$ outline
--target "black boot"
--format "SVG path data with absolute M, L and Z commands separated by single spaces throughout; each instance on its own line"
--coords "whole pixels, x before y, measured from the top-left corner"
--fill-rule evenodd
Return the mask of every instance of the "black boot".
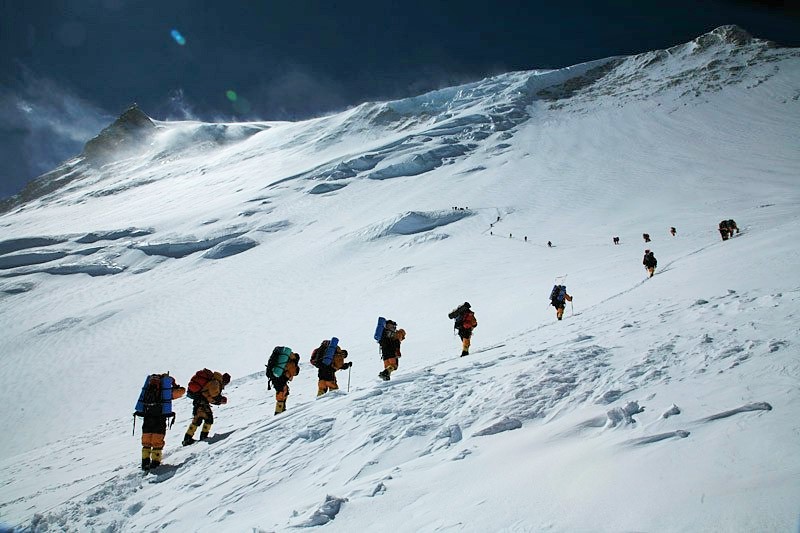
M 192 444 L 196 442 L 190 435 L 186 434 L 183 439 L 182 444 L 183 446 L 187 446 Z
M 200 436 L 200 440 L 202 441 L 208 439 L 208 432 L 201 432 Z
M 462 350 L 461 354 L 461 358 L 462 357 L 469 355 L 469 352 L 465 350 Z
M 152 471 L 156 469 L 160 464 L 160 462 L 153 460 L 150 464 L 150 471 Z
M 150 458 L 143 458 L 142 461 L 142 470 L 148 471 L 146 470 L 148 470 L 152 467 Z
M 381 378 L 385 381 L 391 380 L 388 372 L 386 371 L 388 370 L 383 370 L 385 371 L 382 371 L 378 374 L 380 378 Z

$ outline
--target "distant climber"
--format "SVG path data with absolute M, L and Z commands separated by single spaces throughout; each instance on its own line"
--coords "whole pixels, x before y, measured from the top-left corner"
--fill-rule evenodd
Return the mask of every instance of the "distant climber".
M 676 236 L 676 228 L 674 227 L 670 227 L 670 233 L 673 237 Z
M 616 237 L 613 237 L 613 244 L 615 245 L 619 245 L 620 241 L 620 238 L 618 236 L 614 236 Z
M 653 277 L 655 268 L 657 267 L 657 261 L 652 250 L 646 249 L 644 253 L 643 264 L 649 274 L 649 277 Z
M 566 301 L 572 301 L 573 297 L 566 292 L 566 286 L 564 285 L 556 284 L 551 291 L 550 299 L 551 305 L 555 307 L 557 320 L 562 320 L 566 304 Z
M 182 444 L 186 446 L 196 442 L 193 437 L 199 425 L 203 424 L 199 440 L 207 439 L 214 421 L 211 405 L 223 405 L 227 403 L 227 398 L 222 393 L 224 386 L 230 382 L 230 375 L 226 373 L 213 372 L 208 369 L 204 369 L 195 373 L 188 385 L 188 397 L 193 400 L 193 418 L 184 436 Z
M 648 233 L 643 233 L 642 235 L 645 242 L 651 242 L 651 241 L 650 237 Z
M 331 390 L 338 390 L 338 386 L 335 373 L 341 369 L 347 369 L 352 366 L 352 362 L 345 362 L 344 360 L 348 355 L 347 350 L 341 348 L 337 343 L 335 347 L 331 347 L 331 340 L 323 340 L 319 347 L 315 348 L 311 355 L 311 364 L 318 369 L 318 389 L 317 396 L 320 396 Z
M 548 240 L 547 242 L 547 246 L 550 247 L 552 247 L 552 242 Z
M 478 324 L 475 315 L 468 302 L 465 302 L 448 314 L 448 318 L 454 319 L 454 330 L 456 330 L 462 342 L 462 346 L 461 357 L 468 355 L 471 342 L 472 333 L 474 329 Z
M 399 366 L 399 359 L 401 356 L 400 343 L 405 339 L 406 333 L 404 329 L 397 329 L 397 323 L 392 320 L 386 320 L 384 325 L 379 334 L 379 344 L 381 356 L 385 369 L 378 374 L 384 381 L 390 380 L 390 376 Z
M 729 220 L 724 220 L 719 223 L 719 230 L 721 237 L 723 241 L 729 238 L 734 236 L 734 231 L 737 235 L 739 233 L 739 229 L 736 223 L 733 219 L 727 219 Z

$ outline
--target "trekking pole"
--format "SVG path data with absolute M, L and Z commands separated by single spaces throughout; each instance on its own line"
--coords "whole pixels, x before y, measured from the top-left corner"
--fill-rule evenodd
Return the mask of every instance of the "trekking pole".
M 347 391 L 349 394 L 350 386 L 350 380 L 352 367 L 352 363 L 351 365 L 348 369 L 348 378 Z
M 571 309 L 571 316 L 574 316 L 574 305 L 572 301 L 570 301 Z

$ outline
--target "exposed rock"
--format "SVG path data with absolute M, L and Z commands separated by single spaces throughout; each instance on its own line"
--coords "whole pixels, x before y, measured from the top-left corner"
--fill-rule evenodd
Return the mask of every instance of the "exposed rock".
M 82 155 L 89 164 L 101 165 L 115 158 L 122 151 L 134 151 L 144 145 L 150 138 L 156 127 L 152 120 L 134 104 L 109 126 L 104 129 L 95 137 L 86 143 Z

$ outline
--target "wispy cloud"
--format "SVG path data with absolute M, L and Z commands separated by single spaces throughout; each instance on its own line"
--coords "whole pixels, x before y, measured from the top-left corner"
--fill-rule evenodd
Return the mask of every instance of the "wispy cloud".
M 273 73 L 272 77 L 262 79 L 251 97 L 255 103 L 252 110 L 238 110 L 240 116 L 267 115 L 270 119 L 291 120 L 306 118 L 346 107 L 348 101 L 343 95 L 343 87 L 341 83 L 299 65 L 295 65 Z
M 101 109 L 78 96 L 72 91 L 44 77 L 38 76 L 26 68 L 22 68 L 20 76 L 14 86 L 0 86 L 0 131 L 5 141 L 0 149 L 0 158 L 3 162 L 0 172 L 4 178 L 0 184 L 0 197 L 18 192 L 27 181 L 52 169 L 66 159 L 80 153 L 84 144 L 104 127 L 110 123 L 113 117 Z
M 177 119 L 182 120 L 200 120 L 198 116 L 195 112 L 192 105 L 188 101 L 184 93 L 183 89 L 178 89 L 171 94 L 167 105 L 166 120 L 173 120 Z

